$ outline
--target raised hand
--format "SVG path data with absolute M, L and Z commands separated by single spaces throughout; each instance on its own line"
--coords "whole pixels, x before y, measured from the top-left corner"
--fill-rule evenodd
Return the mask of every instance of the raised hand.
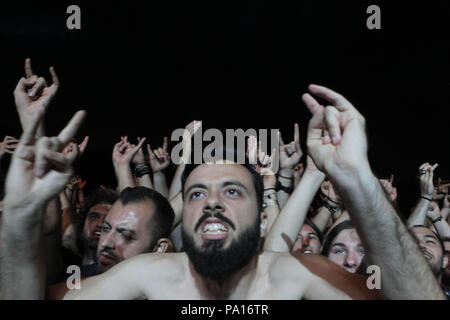
M 61 152 L 66 155 L 70 158 L 72 159 L 72 157 L 75 161 L 77 160 L 83 155 L 86 148 L 89 140 L 89 136 L 86 136 L 81 144 L 78 144 L 74 141 L 69 142 L 69 144 L 64 148 L 65 149 Z
M 59 80 L 53 67 L 50 67 L 50 73 L 52 77 L 52 83 L 49 87 L 45 79 L 34 74 L 31 68 L 31 62 L 28 57 L 25 61 L 25 76 L 20 79 L 14 91 L 15 102 L 23 130 L 24 130 L 30 126 L 35 114 L 38 112 L 45 112 L 56 93 L 59 87 Z M 39 129 L 37 134 L 40 134 Z
M 287 169 L 292 170 L 297 165 L 301 158 L 303 154 L 300 146 L 300 142 L 299 125 L 295 122 L 294 129 L 294 140 L 288 144 L 284 144 L 283 139 L 282 141 L 281 133 L 279 133 L 280 145 L 280 170 Z
M 6 181 L 6 187 L 5 206 L 8 210 L 26 213 L 30 206 L 34 208 L 42 206 L 59 193 L 70 180 L 73 173 L 72 163 L 76 159 L 62 153 L 63 149 L 71 140 L 81 125 L 85 116 L 85 111 L 80 111 L 75 114 L 70 121 L 57 137 L 42 137 L 36 140 L 36 133 L 40 124 L 43 115 L 42 111 L 38 111 L 29 126 L 24 131 L 12 160 Z
M 434 188 L 433 179 L 433 174 L 435 169 L 437 168 L 438 164 L 431 165 L 428 163 L 423 163 L 419 168 L 419 178 L 420 184 L 421 196 L 431 200 L 433 195 Z
M 138 145 L 133 146 L 128 142 L 128 138 L 126 137 L 121 137 L 121 141 L 117 143 L 114 147 L 112 156 L 113 160 L 113 164 L 116 166 L 129 165 L 134 157 L 142 146 L 146 139 L 147 138 L 142 138 L 138 140 Z
M 392 202 L 395 202 L 397 198 L 397 190 L 393 185 L 394 175 L 392 174 L 389 179 L 379 179 L 381 184 L 389 195 L 390 198 Z
M 308 93 L 304 94 L 302 98 L 307 107 L 313 116 L 309 123 L 307 140 L 308 152 L 319 170 L 330 176 L 337 174 L 344 177 L 359 170 L 370 169 L 367 156 L 367 142 L 365 130 L 365 119 L 348 100 L 341 95 L 325 87 L 316 85 L 309 85 L 309 92 L 331 103 L 332 105 L 325 107 L 321 105 Z
M 150 144 L 147 144 L 147 149 L 149 156 L 149 160 L 153 173 L 161 171 L 165 169 L 169 166 L 170 162 L 170 156 L 167 150 L 168 146 L 168 138 L 164 137 L 163 147 L 161 148 L 156 149 L 152 150 Z
M 19 141 L 15 138 L 11 136 L 5 136 L 2 142 L 0 142 L 0 157 L 5 153 L 13 154 L 16 148 Z

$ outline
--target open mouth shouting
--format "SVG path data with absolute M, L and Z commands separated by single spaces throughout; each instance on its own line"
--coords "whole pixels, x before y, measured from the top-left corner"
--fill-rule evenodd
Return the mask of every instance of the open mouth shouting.
M 229 227 L 228 224 L 217 218 L 207 218 L 201 226 L 201 232 L 202 238 L 209 240 L 218 240 L 227 238 L 228 236 Z

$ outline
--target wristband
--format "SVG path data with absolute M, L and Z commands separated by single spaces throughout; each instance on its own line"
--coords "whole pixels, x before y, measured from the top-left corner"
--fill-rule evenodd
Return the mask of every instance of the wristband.
M 279 174 L 278 175 L 279 177 L 290 180 L 293 180 L 293 177 L 289 177 L 291 178 L 283 176 Z
M 434 220 L 432 219 L 431 218 L 431 222 L 434 224 L 439 221 L 443 220 L 443 218 L 444 217 L 440 216 L 439 217 Z
M 323 204 L 326 209 L 327 207 L 327 210 L 334 214 L 334 213 L 338 212 L 339 208 L 337 205 L 336 207 L 332 206 L 326 202 L 323 203 Z
M 138 167 L 135 167 L 134 171 L 134 175 L 139 178 L 145 175 L 150 173 L 150 169 L 149 166 L 145 165 L 142 165 Z
M 293 187 L 286 187 L 282 185 L 279 181 L 277 181 L 276 186 L 276 188 L 277 190 L 281 190 L 289 194 L 291 194 L 293 190 Z
M 424 196 L 419 197 L 422 198 L 431 202 L 432 200 L 431 199 Z

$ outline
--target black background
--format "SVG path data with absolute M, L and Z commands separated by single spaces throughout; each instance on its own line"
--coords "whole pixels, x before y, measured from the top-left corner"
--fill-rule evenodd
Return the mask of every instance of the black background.
M 12 5 L 2 1 L 0 12 L 1 59 L 0 64 L 0 135 L 20 136 L 21 131 L 12 93 L 17 82 L 23 74 L 24 58 L 31 57 L 34 72 L 50 80 L 48 67 L 54 65 L 61 81 L 61 87 L 46 116 L 47 134 L 56 135 L 78 109 L 86 109 L 89 115 L 78 135 L 80 141 L 87 134 L 91 138 L 86 154 L 77 167 L 91 188 L 99 184 L 114 186 L 115 182 L 111 161 L 112 148 L 122 134 L 131 137 L 146 136 L 155 148 L 175 129 L 183 127 L 192 120 L 203 120 L 203 128 L 281 128 L 285 142 L 292 140 L 294 122 L 300 122 L 303 150 L 307 123 L 310 117 L 300 98 L 309 83 L 322 84 L 342 93 L 356 106 L 367 119 L 370 146 L 369 157 L 375 173 L 381 178 L 395 173 L 395 184 L 398 188 L 400 209 L 407 216 L 418 195 L 416 176 L 418 166 L 425 161 L 440 163 L 435 175 L 449 179 L 448 156 L 449 91 L 450 52 L 449 47 L 450 1 L 435 1 L 417 3 L 406 1 L 294 1 L 290 2 L 253 0 L 249 1 L 153 1 L 140 2 L 122 1 L 118 3 L 94 1 L 20 2 Z M 68 30 L 66 26 L 66 9 L 72 3 L 81 7 L 81 30 Z M 382 30 L 367 30 L 367 6 L 377 4 L 381 9 Z

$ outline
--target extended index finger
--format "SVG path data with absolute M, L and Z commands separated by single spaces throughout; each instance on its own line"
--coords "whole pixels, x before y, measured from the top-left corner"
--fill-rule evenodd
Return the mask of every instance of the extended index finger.
M 350 102 L 344 97 L 340 94 L 326 87 L 312 84 L 308 87 L 313 94 L 318 96 L 332 103 L 333 103 L 334 108 L 335 107 L 340 111 L 345 111 L 354 108 Z
M 58 136 L 58 138 L 64 147 L 73 138 L 81 125 L 86 115 L 86 111 L 82 110 L 75 113 L 75 114 L 66 126 L 60 133 Z

